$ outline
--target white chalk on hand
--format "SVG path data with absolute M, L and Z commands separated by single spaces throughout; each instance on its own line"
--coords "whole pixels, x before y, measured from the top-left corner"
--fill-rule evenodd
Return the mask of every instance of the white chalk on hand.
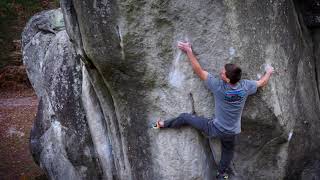
M 269 64 L 264 64 L 264 68 L 265 72 L 269 69 L 273 69 L 273 67 Z

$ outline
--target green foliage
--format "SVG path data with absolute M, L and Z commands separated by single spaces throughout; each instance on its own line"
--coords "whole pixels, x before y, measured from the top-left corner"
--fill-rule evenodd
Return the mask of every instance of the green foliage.
M 41 9 L 41 6 L 39 0 L 14 0 L 16 1 L 10 0 L 0 0 L 0 16 L 3 18 L 9 18 L 13 16 L 17 15 L 16 7 L 22 7 L 26 9 L 30 12 L 30 11 L 33 12 Z
M 0 19 L 2 20 L 0 23 L 4 20 L 8 20 L 13 19 L 18 17 L 16 16 L 23 15 L 29 17 L 35 13 L 45 9 L 57 7 L 59 6 L 59 0 L 0 0 Z
M 27 21 L 30 17 L 36 13 L 46 9 L 51 9 L 59 7 L 59 0 L 0 0 L 0 47 L 2 47 L 0 51 L 0 69 L 7 64 L 9 64 L 12 59 L 9 55 L 12 50 L 12 41 L 19 39 L 22 31 Z
M 12 10 L 12 4 L 10 0 L 0 0 L 0 17 L 1 23 L 3 19 L 12 14 L 14 14 L 14 12 Z

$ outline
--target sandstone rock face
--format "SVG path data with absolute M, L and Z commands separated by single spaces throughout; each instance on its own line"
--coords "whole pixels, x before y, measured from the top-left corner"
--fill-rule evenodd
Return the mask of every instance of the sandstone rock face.
M 31 151 L 35 159 L 51 179 L 87 179 L 91 178 L 98 179 L 101 175 L 97 161 L 93 144 L 86 116 L 81 99 L 82 93 L 82 73 L 80 61 L 76 59 L 76 54 L 74 49 L 64 28 L 63 16 L 61 10 L 52 10 L 40 13 L 31 18 L 24 31 L 22 36 L 23 44 L 23 58 L 28 74 L 30 80 L 38 96 L 39 102 L 38 112 L 31 133 L 30 143 Z
M 23 34 L 23 54 L 29 77 L 40 100 L 39 110 L 31 135 L 31 148 L 35 158 L 52 179 L 214 179 L 216 164 L 212 152 L 220 151 L 217 143 L 204 137 L 200 132 L 188 127 L 177 130 L 150 130 L 149 125 L 159 117 L 165 119 L 174 117 L 183 112 L 191 112 L 201 116 L 211 117 L 214 112 L 213 98 L 199 78 L 194 74 L 186 57 L 176 47 L 178 39 L 191 41 L 201 65 L 215 76 L 225 63 L 231 62 L 241 65 L 246 79 L 257 79 L 264 71 L 264 64 L 272 64 L 276 71 L 268 86 L 259 90 L 257 94 L 249 98 L 242 119 L 242 132 L 239 137 L 234 160 L 232 164 L 235 179 L 297 179 L 311 177 L 316 173 L 309 168 L 317 169 L 319 154 L 319 105 L 318 66 L 313 45 L 317 48 L 317 36 L 311 36 L 309 31 L 305 26 L 299 10 L 292 1 L 211 1 L 207 0 L 193 1 L 161 1 L 157 0 L 143 1 L 117 1 L 61 0 L 65 31 L 60 9 L 41 13 L 33 17 L 27 25 Z

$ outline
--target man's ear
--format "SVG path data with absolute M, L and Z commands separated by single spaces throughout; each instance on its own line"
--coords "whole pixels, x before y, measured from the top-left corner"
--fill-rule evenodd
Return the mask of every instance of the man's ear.
M 221 78 L 223 79 L 222 80 L 228 83 L 230 83 L 230 79 L 225 76 Z

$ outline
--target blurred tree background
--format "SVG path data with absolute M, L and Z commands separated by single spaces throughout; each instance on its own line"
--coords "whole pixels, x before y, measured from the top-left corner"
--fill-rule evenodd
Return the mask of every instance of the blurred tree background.
M 1 124 L 0 129 L 0 179 L 25 179 L 42 180 L 47 179 L 43 171 L 35 163 L 29 150 L 29 141 L 30 131 L 37 112 L 38 101 L 29 81 L 22 61 L 21 42 L 21 34 L 28 20 L 32 16 L 38 12 L 59 7 L 59 0 L 0 0 L 0 120 Z
M 26 23 L 31 16 L 40 11 L 48 9 L 53 9 L 59 6 L 59 0 L 0 0 L 0 70 L 7 65 L 20 65 L 21 63 L 20 41 L 21 37 L 21 33 Z

